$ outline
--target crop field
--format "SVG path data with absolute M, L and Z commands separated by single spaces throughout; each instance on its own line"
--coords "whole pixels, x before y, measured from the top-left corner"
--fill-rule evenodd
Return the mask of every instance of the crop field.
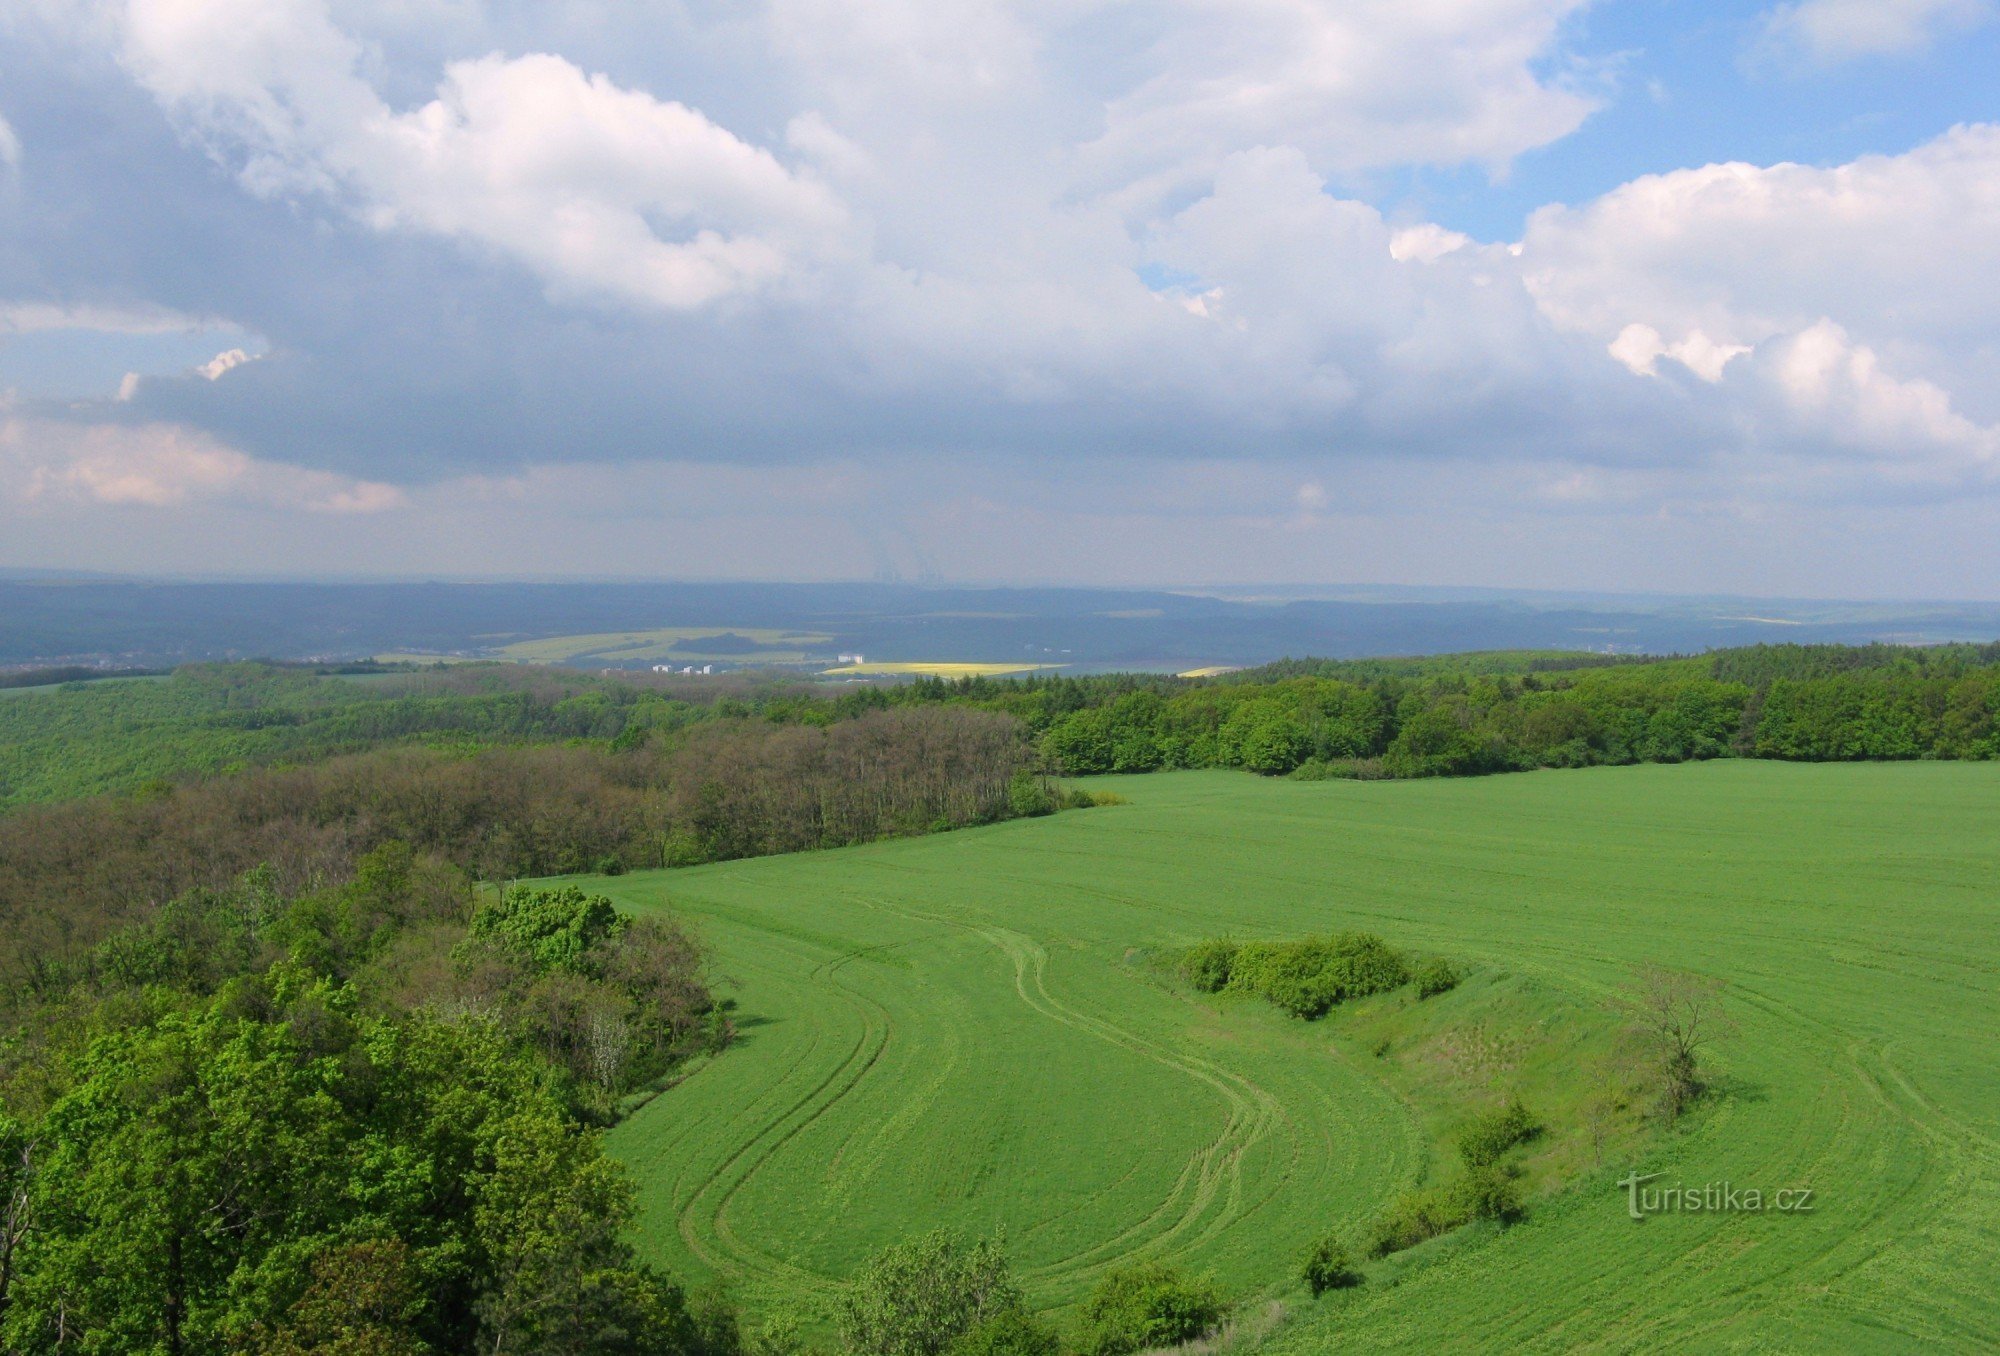
M 833 637 L 824 633 L 748 627 L 671 627 L 635 631 L 548 637 L 517 641 L 498 647 L 496 657 L 517 662 L 551 664 L 622 664 L 643 661 L 697 661 L 726 660 L 738 662 L 805 663 L 811 649 L 823 653 Z M 732 642 L 722 647 L 706 648 L 701 642 L 726 639 Z M 742 642 L 754 642 L 755 649 L 744 648 Z
M 882 676 L 901 675 L 951 678 L 992 677 L 1061 668 L 1066 665 L 1035 663 L 919 662 L 872 662 L 845 665 L 823 670 L 823 674 L 833 676 Z
M 1412 782 L 1283 782 L 1218 771 L 1101 780 L 1130 803 L 840 851 L 591 880 L 633 911 L 667 902 L 696 921 L 738 1006 L 741 1042 L 622 1122 L 610 1141 L 639 1181 L 644 1250 L 690 1280 L 725 1279 L 751 1308 L 843 1277 L 872 1250 L 940 1223 L 972 1234 L 1000 1232 L 1039 1307 L 1072 1305 L 1111 1261 L 1157 1257 L 1210 1273 L 1238 1300 L 1283 1299 L 1292 1309 L 1265 1349 L 1976 1350 L 2000 1340 L 2000 832 L 2000 765 L 1940 762 L 1820 766 L 1731 761 Z M 1314 1302 L 1293 1277 L 1304 1245 L 1331 1229 L 1353 1229 L 1438 1165 L 1450 1114 L 1424 1092 L 1453 1073 L 1424 1052 L 1490 1043 L 1504 1052 L 1479 1077 L 1504 1083 L 1518 1069 L 1559 1142 L 1574 1143 L 1574 1105 L 1553 1088 L 1576 1028 L 1600 1020 L 1633 964 L 1652 960 L 1724 977 L 1738 1034 L 1715 1051 L 1721 1091 L 1679 1129 L 1619 1140 L 1509 1229 L 1480 1224 L 1367 1267 L 1367 1284 Z M 1202 997 L 1161 974 L 1145 953 L 1214 936 L 1289 937 L 1352 927 L 1474 967 L 1462 989 L 1419 1006 L 1406 996 L 1307 1025 L 1253 1000 Z M 1809 1213 L 1679 1212 L 1632 1220 L 1616 1178 L 1637 1167 L 1663 1185 L 1812 1190 Z

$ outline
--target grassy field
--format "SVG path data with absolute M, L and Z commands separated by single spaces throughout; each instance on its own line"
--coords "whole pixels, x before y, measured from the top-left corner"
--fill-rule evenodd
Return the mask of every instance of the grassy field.
M 641 1183 L 646 1250 L 691 1279 L 727 1278 L 753 1307 L 846 1274 L 869 1250 L 937 1223 L 1005 1237 L 1038 1305 L 1066 1306 L 1114 1259 L 1161 1256 L 1211 1273 L 1239 1299 L 1282 1298 L 1294 1307 L 1269 1349 L 1978 1350 L 2000 1341 L 2000 865 L 2000 766 L 1975 764 L 1799 765 L 1727 761 L 1408 783 L 1288 783 L 1223 772 L 1106 779 L 1130 804 L 855 849 L 597 881 L 635 910 L 667 900 L 699 921 L 742 1008 L 742 1043 L 622 1123 L 612 1141 Z M 1300 1248 L 1330 1227 L 1360 1227 L 1387 1199 L 1436 1170 L 1450 1110 L 1430 1095 L 1455 1067 L 1432 1056 L 1486 1042 L 1502 1053 L 1467 1082 L 1544 1079 L 1533 1095 L 1557 1123 L 1571 1113 L 1545 1082 L 1635 963 L 1653 959 L 1726 977 L 1740 1034 L 1720 1053 L 1726 1093 L 1679 1131 L 1624 1141 L 1512 1229 L 1477 1226 L 1372 1267 L 1367 1285 L 1315 1303 L 1291 1279 Z M 1472 962 L 1476 979 L 1446 998 L 1296 1024 L 1257 1002 L 1202 999 L 1159 977 L 1143 953 L 1215 935 L 1290 936 L 1337 927 L 1366 927 L 1399 945 Z M 1633 1222 L 1614 1178 L 1635 1166 L 1673 1182 L 1814 1190 L 1809 1214 L 1668 1214 Z
M 921 662 L 872 662 L 845 665 L 823 670 L 823 674 L 833 676 L 864 676 L 915 675 L 950 678 L 994 677 L 1067 667 L 1059 664 L 1019 663 Z
M 832 638 L 829 634 L 746 627 L 681 627 L 622 632 L 549 637 L 514 642 L 496 648 L 497 657 L 516 662 L 551 664 L 627 664 L 640 661 L 664 661 L 699 662 L 717 660 L 737 662 L 804 663 L 811 649 L 825 650 Z M 728 636 L 755 643 L 755 651 L 732 648 L 716 652 L 705 648 L 700 642 Z

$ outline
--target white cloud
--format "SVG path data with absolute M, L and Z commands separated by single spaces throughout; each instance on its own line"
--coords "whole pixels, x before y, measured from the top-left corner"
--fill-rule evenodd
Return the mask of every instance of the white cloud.
M 19 166 L 22 148 L 18 135 L 4 117 L 0 115 L 0 165 L 11 169 Z
M 82 330 L 138 335 L 182 333 L 221 327 L 225 323 L 191 316 L 163 307 L 146 304 L 126 305 L 87 303 L 68 304 L 39 301 L 0 301 L 0 333 L 24 334 L 53 331 Z
M 224 374 L 255 359 L 242 348 L 232 348 L 218 353 L 212 359 L 194 368 L 195 372 L 211 382 L 219 380 Z
M 1545 207 L 1531 218 L 1520 246 L 1525 281 L 1548 321 L 1565 331 L 1593 336 L 1629 371 L 1658 376 L 1660 359 L 1669 357 L 1719 389 L 1710 397 L 1736 421 L 1739 441 L 1871 451 L 1908 467 L 1929 458 L 1938 474 L 1980 472 L 1990 461 L 1992 432 L 1961 409 L 1962 404 L 2000 410 L 2000 379 L 1976 357 L 1993 341 L 1991 298 L 2000 288 L 2000 125 L 1961 126 L 1900 156 L 1869 156 L 1838 166 L 1720 164 L 1637 179 L 1582 207 Z
M 494 249 L 533 270 L 555 293 L 685 310 L 771 283 L 827 242 L 842 222 L 841 208 L 827 190 L 683 105 L 624 88 L 549 54 L 450 62 L 432 102 L 396 113 L 358 73 L 363 53 L 314 0 L 132 0 L 123 60 L 158 99 L 238 166 L 245 185 L 266 195 L 312 193 L 333 197 L 375 228 L 420 230 Z
M 22 505 L 79 503 L 113 507 L 178 508 L 210 501 L 249 503 L 318 512 L 368 514 L 405 507 L 406 492 L 384 483 L 256 459 L 200 431 L 173 424 L 93 424 L 0 415 L 0 496 Z
M 1901 155 L 1871 155 L 1837 166 L 1718 164 L 1637 179 L 1582 207 L 1547 206 L 1530 217 L 1522 243 L 1526 276 L 1545 312 L 1560 325 L 1609 338 L 1635 320 L 1672 335 L 1699 329 L 1720 344 L 1753 343 L 1831 315 L 1858 332 L 1943 344 L 1992 332 L 1990 297 L 2000 290 L 2000 123 L 1958 127 Z
M 2000 427 L 1982 427 L 1955 410 L 1949 393 L 1928 380 L 1892 376 L 1874 349 L 1853 342 L 1840 325 L 1825 319 L 1771 346 L 1767 364 L 1778 391 L 1819 441 L 1937 475 L 1963 471 L 1984 475 L 2000 470 Z M 1940 466 L 1940 452 L 1949 457 Z
M 1472 237 L 1431 223 L 1423 223 L 1398 230 L 1390 238 L 1389 251 L 1392 258 L 1399 262 L 1413 261 L 1431 263 L 1446 255 L 1472 244 Z
M 1751 345 L 1719 344 L 1697 328 L 1670 345 L 1652 326 L 1636 322 L 1626 326 L 1607 347 L 1609 353 L 1636 375 L 1657 376 L 1657 362 L 1660 357 L 1671 357 L 1710 383 L 1718 382 L 1731 359 L 1752 351 Z
M 1105 128 L 1084 153 L 1099 177 L 1129 196 L 1168 192 L 1199 180 L 1233 153 L 1261 146 L 1295 146 L 1322 175 L 1348 173 L 1386 165 L 1474 163 L 1500 170 L 1517 155 L 1573 133 L 1597 106 L 1590 96 L 1538 76 L 1535 63 L 1552 52 L 1559 28 L 1586 0 L 1510 0 L 1412 5 L 1402 0 L 1184 0 L 1170 7 L 1145 55 L 1147 75 L 1105 104 Z
M 1945 35 L 1980 25 L 1992 16 L 1993 7 L 1988 0 L 1803 0 L 1795 4 L 1781 6 L 1767 15 L 1767 30 L 1773 40 L 1825 65 L 1867 56 L 1900 54 L 1924 49 Z

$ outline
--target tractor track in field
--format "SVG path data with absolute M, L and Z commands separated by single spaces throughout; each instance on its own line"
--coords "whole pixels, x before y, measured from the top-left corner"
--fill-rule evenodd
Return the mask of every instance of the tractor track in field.
M 737 1195 L 788 1143 L 853 1091 L 875 1066 L 892 1038 L 893 1026 L 887 1009 L 834 978 L 840 969 L 865 955 L 905 944 L 900 942 L 856 949 L 812 968 L 807 977 L 841 996 L 859 1017 L 861 1031 L 853 1047 L 834 1069 L 751 1136 L 702 1180 L 678 1212 L 678 1231 L 692 1252 L 718 1271 L 730 1264 L 749 1276 L 813 1290 L 826 1287 L 834 1280 L 746 1244 L 730 1228 L 727 1211 Z M 710 1207 L 703 1201 L 739 1164 L 744 1165 Z M 700 1225 L 705 1222 L 725 1257 L 711 1250 L 701 1235 Z
M 1228 1228 L 1244 1211 L 1243 1159 L 1250 1149 L 1293 1120 L 1280 1099 L 1262 1085 L 1205 1060 L 1180 1053 L 1133 1030 L 1078 1010 L 1054 996 L 1047 984 L 1047 950 L 1033 938 L 1010 929 L 893 907 L 880 899 L 862 901 L 881 911 L 915 920 L 947 925 L 982 938 L 1013 964 L 1016 995 L 1037 1014 L 1199 1082 L 1221 1098 L 1228 1115 L 1216 1137 L 1191 1155 L 1169 1191 L 1154 1209 L 1117 1232 L 1073 1253 L 1020 1271 L 1024 1278 L 1042 1281 L 1088 1280 L 1116 1263 L 1137 1257 L 1170 1256 L 1197 1248 Z
M 1983 1177 L 1986 1192 L 2000 1173 L 2000 1158 L 1995 1141 L 1937 1107 L 1894 1063 L 1887 1051 L 1872 1051 L 1836 1026 L 1749 984 L 1737 983 L 1728 992 L 1736 1000 L 1789 1030 L 1795 1038 L 1791 1048 L 1817 1047 L 1824 1053 L 1813 1063 L 1842 1071 L 1853 1093 L 1884 1117 L 1871 1139 L 1900 1132 L 1921 1142 L 1922 1167 L 1890 1194 L 1873 1202 L 1864 1218 L 1849 1225 L 1839 1237 L 1808 1252 L 1788 1255 L 1779 1267 L 1717 1287 L 1706 1295 L 1704 1308 L 1713 1312 L 1721 1301 L 1755 1295 L 1774 1297 L 1810 1270 L 1814 1289 L 1826 1290 L 1907 1243 L 1909 1235 L 1925 1233 L 1935 1222 L 1925 1205 L 1945 1192 L 1937 1178 Z M 1658 1341 L 1670 1331 L 1675 1342 L 1724 1337 L 1737 1319 L 1734 1311 L 1710 1317 L 1686 1310 L 1626 1335 Z M 1840 1145 L 1853 1157 L 1861 1154 L 1850 1131 L 1822 1136 L 1815 1153 Z M 1588 962 L 1596 958 L 1589 949 L 1542 942 L 1535 950 Z M 1891 1329 L 1912 1342 L 1941 1340 L 1935 1332 L 1921 1332 L 1906 1324 Z M 1565 972 L 1517 957 L 1516 967 L 1538 970 L 1561 984 Z

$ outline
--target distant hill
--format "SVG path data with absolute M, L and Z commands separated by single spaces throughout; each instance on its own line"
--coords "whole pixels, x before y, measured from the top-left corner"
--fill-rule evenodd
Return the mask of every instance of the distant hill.
M 1367 588 L 1186 591 L 1079 588 L 929 588 L 896 584 L 455 583 L 275 583 L 151 581 L 12 571 L 0 575 L 0 667 L 77 663 L 140 666 L 246 658 L 349 660 L 390 652 L 477 656 L 534 641 L 578 637 L 577 653 L 559 657 L 600 667 L 643 667 L 648 658 L 590 654 L 591 638 L 642 630 L 714 628 L 751 660 L 758 632 L 810 633 L 818 647 L 786 661 L 803 665 L 853 652 L 881 662 L 1059 664 L 1073 671 L 1156 670 L 1255 665 L 1302 653 L 1341 659 L 1499 649 L 1683 654 L 1762 642 L 1931 643 L 2000 637 L 2000 604 L 1936 602 L 1900 604 Z M 557 658 L 562 645 L 535 644 L 534 656 Z

